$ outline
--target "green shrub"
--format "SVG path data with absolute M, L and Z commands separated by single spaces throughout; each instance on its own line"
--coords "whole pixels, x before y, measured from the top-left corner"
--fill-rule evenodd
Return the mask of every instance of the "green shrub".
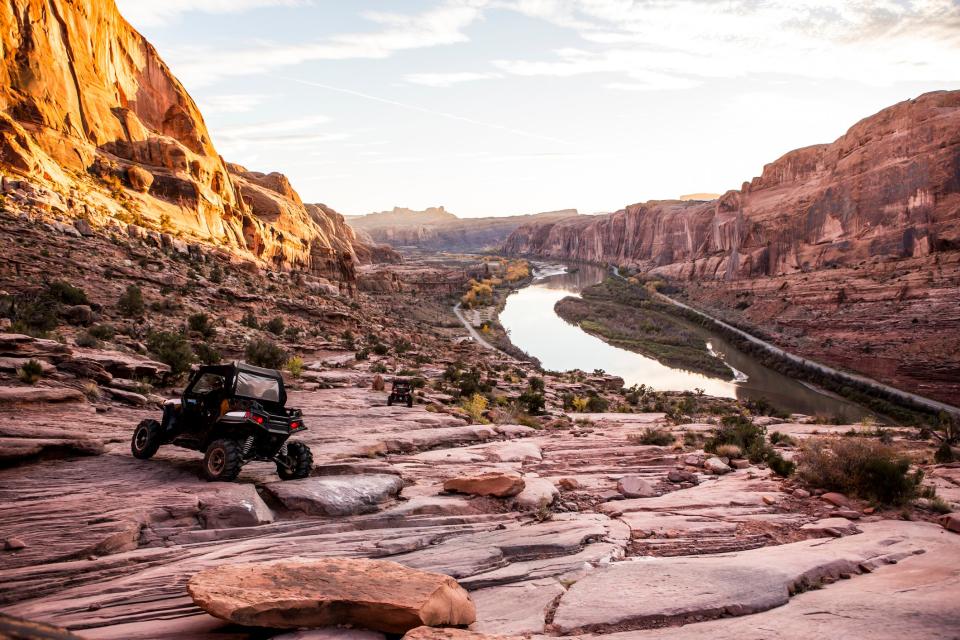
M 126 317 L 139 317 L 143 315 L 145 308 L 142 292 L 138 286 L 131 284 L 126 289 L 118 301 L 118 307 L 121 313 Z
M 19 380 L 27 384 L 33 385 L 41 379 L 43 375 L 43 368 L 40 362 L 31 358 L 21 366 L 17 371 L 17 376 Z
M 663 446 L 668 446 L 674 443 L 675 439 L 673 435 L 668 431 L 663 429 L 656 429 L 648 427 L 638 434 L 630 434 L 627 439 L 632 443 L 637 444 Z
M 272 369 L 279 369 L 287 361 L 287 355 L 285 351 L 273 341 L 269 339 L 253 339 L 248 344 L 245 350 L 245 355 L 246 361 L 254 365 Z
M 93 325 L 87 329 L 87 333 L 98 340 L 105 341 L 112 340 L 116 334 L 116 330 L 111 324 L 103 324 L 99 325 Z
M 785 446 L 796 446 L 797 442 L 795 439 L 788 435 L 778 431 L 775 431 L 769 434 L 769 440 L 771 444 L 775 445 L 779 444 Z
M 280 317 L 273 317 L 265 326 L 264 324 L 264 329 L 276 335 L 281 335 L 286 327 L 284 320 Z
M 287 361 L 286 368 L 294 378 L 300 378 L 304 368 L 304 362 L 301 356 L 294 356 Z
M 788 477 L 793 474 L 796 468 L 796 464 L 793 462 L 785 459 L 778 452 L 770 452 L 767 457 L 766 461 L 772 471 L 776 474 L 782 477 Z
M 910 460 L 898 455 L 893 448 L 875 440 L 851 437 L 840 439 L 811 439 L 803 443 L 798 472 L 802 480 L 812 487 L 832 491 L 836 491 L 885 504 L 900 505 L 910 500 L 916 495 L 922 479 L 921 472 L 909 474 Z
M 252 311 L 248 310 L 244 315 L 240 323 L 250 328 L 257 329 L 259 328 L 259 323 L 256 316 Z
M 951 447 L 947 441 L 943 441 L 934 454 L 934 459 L 936 463 L 941 464 L 949 463 L 955 461 L 955 456 Z
M 766 454 L 766 428 L 755 424 L 747 417 L 740 415 L 724 416 L 719 426 L 712 437 L 706 442 L 704 449 L 709 452 L 716 452 L 721 445 L 735 445 L 754 462 L 762 461 Z
M 532 386 L 520 395 L 518 400 L 526 412 L 532 415 L 540 415 L 544 413 L 545 409 L 545 397 L 543 393 L 535 390 Z
M 381 343 L 375 343 L 371 349 L 375 354 L 380 355 L 385 355 L 389 352 L 389 348 L 385 344 Z
M 87 348 L 101 348 L 101 342 L 88 331 L 78 335 L 75 340 L 75 344 L 80 347 Z
M 587 411 L 594 413 L 603 413 L 607 411 L 610 403 L 604 398 L 598 395 L 591 395 L 588 400 L 587 405 Z
M 189 343 L 183 334 L 175 332 L 151 332 L 147 338 L 147 348 L 158 360 L 170 366 L 172 375 L 176 377 L 188 371 L 195 360 L 194 354 Z
M 209 338 L 215 335 L 216 331 L 211 322 L 209 315 L 205 313 L 197 313 L 189 316 L 187 322 L 188 328 L 192 331 L 200 334 L 205 338 Z
M 46 286 L 50 297 L 63 304 L 72 306 L 89 304 L 89 300 L 84 290 L 63 281 L 53 281 Z
M 198 360 L 204 364 L 217 364 L 221 362 L 222 358 L 222 354 L 214 347 L 208 343 L 202 342 L 195 345 L 193 348 Z
M 388 369 L 383 363 L 376 363 L 372 364 L 370 368 L 371 372 L 376 373 L 386 373 Z

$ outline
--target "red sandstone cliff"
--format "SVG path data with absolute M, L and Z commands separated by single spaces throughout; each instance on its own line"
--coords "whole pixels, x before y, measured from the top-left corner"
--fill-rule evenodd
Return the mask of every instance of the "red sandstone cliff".
M 223 245 L 281 267 L 304 268 L 329 277 L 352 280 L 354 262 L 374 256 L 372 248 L 361 245 L 336 213 L 305 207 L 284 176 L 233 172 L 214 149 L 199 109 L 148 42 L 123 19 L 112 0 L 12 0 L 0 6 L 0 167 L 5 173 L 23 176 L 64 196 L 63 216 L 83 216 L 96 225 L 118 220 Z
M 838 264 L 851 264 L 875 256 L 907 257 L 960 248 L 960 91 L 928 93 L 914 100 L 899 103 L 857 123 L 836 142 L 795 150 L 766 166 L 761 176 L 711 202 L 655 201 L 633 205 L 612 214 L 521 226 L 506 241 L 505 250 L 514 253 L 633 265 L 681 278 L 731 279 L 791 273 Z

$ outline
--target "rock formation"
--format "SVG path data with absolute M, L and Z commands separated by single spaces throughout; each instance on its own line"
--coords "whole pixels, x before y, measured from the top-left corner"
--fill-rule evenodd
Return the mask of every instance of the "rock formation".
M 960 389 L 960 319 L 955 305 L 960 289 L 960 91 L 938 91 L 899 103 L 857 123 L 835 142 L 798 149 L 765 166 L 762 175 L 713 201 L 654 201 L 632 205 L 612 214 L 522 225 L 505 241 L 509 253 L 625 265 L 682 282 L 691 303 L 765 329 L 784 345 L 809 355 L 948 402 Z
M 476 251 L 498 246 L 515 230 L 523 224 L 547 223 L 565 220 L 577 216 L 577 210 L 565 210 L 528 215 L 476 218 L 459 218 L 441 206 L 420 211 L 398 208 L 388 211 L 347 218 L 348 224 L 358 231 L 366 234 L 374 243 L 385 243 L 395 247 L 408 246 L 431 250 Z
M 275 265 L 309 270 L 320 275 L 351 281 L 356 263 L 377 257 L 371 249 L 358 243 L 339 215 L 325 208 L 304 206 L 286 178 L 279 174 L 255 174 L 224 162 L 215 149 L 198 108 L 149 43 L 122 18 L 112 0 L 79 3 L 62 0 L 14 0 L 0 7 L 0 167 L 6 175 L 16 174 L 49 189 L 53 213 L 102 225 L 113 219 L 225 246 Z

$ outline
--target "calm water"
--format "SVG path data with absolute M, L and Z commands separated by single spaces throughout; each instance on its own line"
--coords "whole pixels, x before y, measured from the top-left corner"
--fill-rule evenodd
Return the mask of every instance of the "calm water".
M 608 273 L 600 267 L 580 266 L 569 274 L 559 265 L 537 265 L 533 283 L 509 296 L 499 319 L 515 345 L 540 361 L 545 369 L 559 371 L 578 369 L 589 372 L 597 368 L 623 378 L 627 386 L 645 384 L 657 390 L 678 391 L 704 389 L 708 395 L 744 399 L 764 398 L 782 410 L 807 414 L 843 415 L 853 421 L 869 414 L 862 407 L 816 390 L 765 367 L 751 357 L 739 351 L 719 336 L 693 325 L 690 329 L 704 336 L 713 350 L 731 369 L 731 379 L 725 380 L 664 365 L 653 359 L 612 346 L 560 318 L 554 310 L 555 303 L 567 296 L 579 296 L 580 291 L 603 280 Z

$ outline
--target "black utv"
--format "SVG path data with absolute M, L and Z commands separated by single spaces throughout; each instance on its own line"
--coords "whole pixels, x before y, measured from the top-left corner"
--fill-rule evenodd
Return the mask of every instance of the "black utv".
M 387 401 L 388 406 L 391 406 L 395 403 L 405 403 L 408 407 L 412 407 L 413 403 L 413 392 L 411 384 L 407 379 L 393 379 L 391 391 Z
M 151 458 L 161 445 L 169 444 L 204 452 L 203 474 L 210 481 L 233 481 L 244 465 L 253 460 L 275 462 L 279 477 L 284 480 L 304 478 L 310 475 L 312 468 L 312 453 L 305 443 L 288 440 L 291 435 L 305 430 L 301 410 L 285 408 L 287 398 L 282 377 L 278 371 L 256 367 L 241 363 L 202 366 L 193 373 L 180 399 L 168 400 L 164 406 L 162 421 L 147 419 L 139 423 L 132 437 L 131 449 L 134 456 L 141 459 Z

